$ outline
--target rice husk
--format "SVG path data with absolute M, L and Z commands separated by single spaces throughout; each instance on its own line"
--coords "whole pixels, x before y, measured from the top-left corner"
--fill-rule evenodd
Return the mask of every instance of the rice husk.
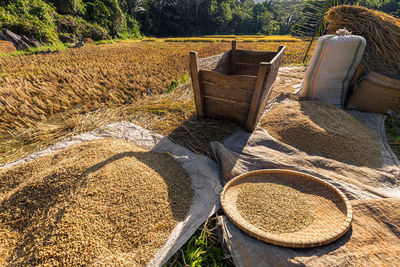
M 152 152 L 122 140 L 112 139 L 103 139 L 73 146 L 64 150 L 12 168 L 0 171 L 0 266 L 80 266 L 84 265 L 121 266 L 145 266 L 165 242 L 176 223 L 184 218 L 190 208 L 193 191 L 189 177 L 183 168 L 170 155 Z
M 294 147 L 309 154 L 316 155 L 359 166 L 363 166 L 376 167 L 380 162 L 380 154 L 381 148 L 377 136 L 373 130 L 359 121 L 349 114 L 342 110 L 330 104 L 314 101 L 302 101 L 276 105 L 267 112 L 261 121 L 261 127 L 267 130 L 269 134 L 278 140 Z
M 329 9 L 326 14 L 325 18 L 327 25 L 327 30 L 333 34 L 339 29 L 345 28 L 352 32 L 352 34 L 363 36 L 367 42 L 365 50 L 365 54 L 362 62 L 367 70 L 374 70 L 380 72 L 385 72 L 400 73 L 400 41 L 400 20 L 384 13 L 359 6 L 340 5 Z

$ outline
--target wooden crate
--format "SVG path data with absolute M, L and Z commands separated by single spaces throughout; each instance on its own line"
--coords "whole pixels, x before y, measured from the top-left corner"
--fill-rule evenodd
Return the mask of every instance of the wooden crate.
M 190 66 L 195 103 L 198 116 L 202 118 L 210 118 L 225 119 L 235 123 L 249 131 L 253 131 L 257 124 L 267 103 L 269 97 L 280 66 L 286 46 L 280 46 L 277 52 L 271 52 L 242 50 L 236 49 L 236 41 L 232 41 L 232 49 L 222 54 L 207 58 L 198 58 L 197 52 L 190 52 Z

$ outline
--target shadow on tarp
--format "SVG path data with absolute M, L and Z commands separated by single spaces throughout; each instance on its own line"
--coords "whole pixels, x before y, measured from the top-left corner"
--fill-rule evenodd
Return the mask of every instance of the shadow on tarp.
M 215 160 L 215 158 L 211 149 L 210 144 L 213 141 L 221 141 L 230 136 L 231 134 L 240 129 L 240 127 L 228 121 L 223 120 L 205 119 L 200 119 L 195 116 L 193 116 L 179 126 L 170 133 L 167 137 L 172 141 L 191 150 L 193 152 L 199 154 L 204 155 Z
M 313 257 L 321 257 L 329 254 L 345 246 L 351 239 L 353 235 L 353 226 L 341 237 L 337 240 L 329 244 L 322 246 L 311 248 L 291 248 L 278 246 L 266 243 L 255 239 L 249 236 L 236 227 L 224 216 L 218 216 L 218 223 L 224 227 L 219 232 L 219 239 L 230 253 L 233 253 L 235 263 L 238 266 L 309 266 L 300 261 L 295 260 L 304 257 L 308 258 Z M 353 262 L 354 259 L 349 258 L 349 263 Z M 230 234 L 229 238 L 224 236 Z M 353 255 L 348 256 L 352 257 Z

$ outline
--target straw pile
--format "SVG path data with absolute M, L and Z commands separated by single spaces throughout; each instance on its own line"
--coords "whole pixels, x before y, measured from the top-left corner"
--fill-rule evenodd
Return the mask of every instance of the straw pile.
M 369 127 L 363 124 L 352 116 L 344 111 L 332 105 L 326 103 L 309 101 L 303 101 L 276 105 L 261 119 L 261 127 L 265 128 L 274 138 L 307 153 L 333 159 L 339 161 L 356 165 L 375 167 L 378 165 L 381 148 L 376 135 Z
M 90 38 L 84 38 L 83 41 L 85 44 L 94 43 L 94 40 Z
M 10 42 L 8 41 L 4 41 L 0 40 L 0 53 L 8 53 L 16 51 L 16 49 L 14 45 Z
M 362 36 L 366 39 L 367 44 L 363 61 L 363 65 L 369 70 L 393 72 L 394 73 L 400 73 L 400 41 L 400 20 L 381 12 L 361 7 L 342 5 L 328 9 L 325 19 L 327 23 L 327 29 L 333 34 L 337 30 L 345 27 L 354 34 Z
M 184 218 L 190 207 L 193 192 L 189 177 L 182 167 L 170 155 L 151 152 L 124 141 L 112 139 L 104 139 L 74 146 L 62 151 L 16 167 L 0 171 L 0 266 L 84 266 L 88 265 L 117 266 L 145 266 L 163 244 L 178 221 Z
M 238 196 L 237 202 L 237 206 L 240 213 L 245 218 L 251 223 L 263 231 L 277 234 L 294 232 L 303 229 L 311 224 L 314 220 L 314 216 L 312 211 L 303 194 L 299 191 L 287 186 L 271 183 L 246 183 L 243 187 Z

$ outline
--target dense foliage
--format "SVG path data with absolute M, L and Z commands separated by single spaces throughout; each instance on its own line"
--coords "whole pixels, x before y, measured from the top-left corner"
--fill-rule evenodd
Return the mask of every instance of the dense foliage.
M 260 0 L 256 1 L 250 0 L 0 0 L 0 28 L 8 28 L 17 33 L 36 38 L 43 42 L 50 43 L 61 42 L 75 42 L 85 37 L 89 37 L 95 40 L 106 39 L 113 37 L 126 38 L 135 38 L 140 37 L 142 33 L 148 36 L 194 36 L 216 34 L 297 34 L 298 24 L 304 24 L 313 13 L 319 13 L 312 7 L 318 3 L 323 4 L 327 0 Z M 356 5 L 363 5 L 396 15 L 400 15 L 399 6 L 400 1 L 392 0 L 331 0 L 338 4 L 346 3 Z

